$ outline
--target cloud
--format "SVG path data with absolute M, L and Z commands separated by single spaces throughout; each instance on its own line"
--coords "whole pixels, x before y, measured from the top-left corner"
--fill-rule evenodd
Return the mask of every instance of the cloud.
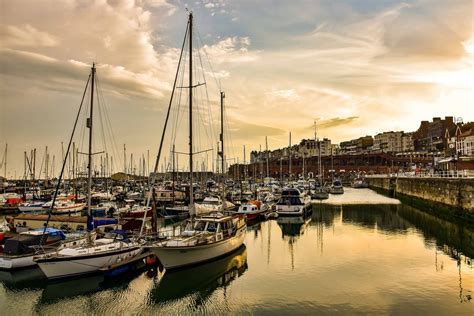
M 202 50 L 207 54 L 214 64 L 227 64 L 231 63 L 238 64 L 249 62 L 253 62 L 257 60 L 259 55 L 260 51 L 249 51 L 250 41 L 250 37 L 240 37 L 232 36 L 224 39 L 212 45 L 203 45 Z
M 1 47 L 35 47 L 39 46 L 50 47 L 59 46 L 59 40 L 54 36 L 45 32 L 42 32 L 27 23 L 26 25 L 17 26 L 11 25 L 0 25 L 0 35 L 1 39 L 0 44 Z
M 0 69 L 0 75 L 12 78 L 34 81 L 44 89 L 67 91 L 73 93 L 77 93 L 83 86 L 91 65 L 73 60 L 63 61 L 39 54 L 29 52 L 6 49 L 0 49 L 0 55 L 1 59 L 5 64 Z M 97 64 L 97 71 L 106 93 L 127 98 L 135 97 L 146 98 L 160 98 L 164 96 L 164 92 L 171 89 L 169 84 L 161 82 L 149 74 L 131 72 L 122 67 L 105 64 Z
M 463 116 L 467 121 L 472 115 L 474 93 L 471 84 L 473 75 L 472 2 L 463 0 L 441 1 L 414 0 L 403 3 L 397 0 L 375 1 L 315 1 L 281 2 L 263 1 L 197 1 L 194 5 L 196 27 L 205 37 L 201 57 L 210 60 L 213 68 L 205 72 L 210 97 L 219 95 L 209 87 L 214 83 L 211 75 L 215 75 L 226 94 L 226 109 L 235 149 L 244 143 L 250 148 L 257 146 L 265 136 L 271 136 L 271 147 L 276 148 L 287 144 L 287 133 L 291 130 L 294 139 L 313 137 L 313 118 L 319 118 L 318 135 L 328 137 L 337 142 L 387 130 L 413 131 L 421 120 L 446 115 Z M 3 121 L 15 121 L 14 117 L 25 117 L 24 108 L 34 112 L 25 128 L 7 128 L 5 122 L 0 123 L 4 137 L 21 144 L 26 139 L 34 118 L 46 120 L 61 105 L 76 101 L 77 91 L 81 91 L 91 63 L 97 61 L 99 78 L 106 96 L 111 95 L 123 121 L 117 127 L 122 141 L 135 144 L 155 143 L 148 131 L 155 131 L 160 124 L 176 69 L 187 14 L 179 1 L 151 0 L 63 1 L 45 0 L 41 2 L 2 1 L 0 72 Z M 43 130 L 41 141 L 45 142 L 56 137 Z M 129 125 L 129 119 L 142 123 Z M 143 113 L 137 109 L 150 109 Z M 224 7 L 226 14 L 219 14 Z
M 258 138 L 264 138 L 265 136 L 274 137 L 285 135 L 288 132 L 280 128 L 262 125 L 241 121 L 237 119 L 233 119 L 230 123 L 229 129 L 232 135 L 232 138 L 238 140 L 254 140 Z
M 359 119 L 359 117 L 357 116 L 353 116 L 349 117 L 341 118 L 339 117 L 333 118 L 319 122 L 317 126 L 321 127 L 322 128 L 329 128 L 338 127 L 342 125 L 347 125 L 352 123 Z

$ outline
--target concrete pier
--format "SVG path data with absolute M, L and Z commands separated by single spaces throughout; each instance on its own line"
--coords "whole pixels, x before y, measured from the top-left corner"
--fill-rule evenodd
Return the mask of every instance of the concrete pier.
M 425 208 L 435 209 L 447 214 L 446 215 L 458 217 L 469 220 L 474 223 L 474 178 L 446 178 L 424 177 L 371 177 L 366 179 L 370 187 L 376 190 L 384 192 L 392 196 L 403 199 L 408 200 L 416 204 L 424 203 Z

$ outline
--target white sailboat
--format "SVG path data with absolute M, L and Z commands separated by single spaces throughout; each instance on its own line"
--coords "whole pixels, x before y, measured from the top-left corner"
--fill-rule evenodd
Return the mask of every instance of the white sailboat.
M 225 199 L 225 184 L 223 178 L 222 189 L 221 205 L 215 207 L 219 212 L 202 216 L 196 216 L 199 211 L 205 208 L 205 205 L 201 208 L 194 203 L 193 185 L 190 185 L 190 199 L 189 208 L 191 217 L 185 229 L 177 236 L 172 237 L 164 241 L 151 243 L 146 245 L 158 258 L 166 269 L 174 269 L 192 265 L 215 259 L 225 255 L 239 248 L 243 243 L 246 230 L 246 225 L 244 215 L 225 215 L 222 213 L 225 209 L 227 205 Z M 192 63 L 193 51 L 192 46 L 193 14 L 189 13 L 188 23 L 185 38 L 188 36 L 189 50 L 189 120 L 190 124 L 189 129 L 189 155 L 190 183 L 193 184 L 193 145 L 192 110 L 193 94 Z M 220 137 L 221 145 L 221 151 L 218 153 L 222 160 L 222 171 L 224 174 L 224 162 L 223 105 L 225 95 L 221 91 L 221 133 Z M 155 166 L 157 168 L 161 150 L 161 144 L 160 148 Z M 165 134 L 166 126 L 166 122 L 162 137 L 162 141 Z
M 134 261 L 144 251 L 139 242 L 134 240 L 130 240 L 124 231 L 113 231 L 106 234 L 104 238 L 97 239 L 93 241 L 89 238 L 88 244 L 80 247 L 66 247 L 56 252 L 36 257 L 35 260 L 40 268 L 47 278 L 52 279 L 69 277 L 111 270 Z M 96 69 L 94 63 L 91 69 L 91 82 L 90 115 L 86 122 L 89 129 L 88 175 L 88 200 L 87 204 L 88 218 L 88 231 L 91 232 L 93 223 L 91 214 L 92 178 L 92 137 L 93 117 L 94 81 Z

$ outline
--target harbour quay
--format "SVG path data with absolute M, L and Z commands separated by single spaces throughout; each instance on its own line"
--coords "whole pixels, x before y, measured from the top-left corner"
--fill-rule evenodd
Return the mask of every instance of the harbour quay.
M 434 173 L 426 173 L 416 174 L 414 173 L 402 174 L 372 175 L 365 178 L 370 187 L 377 191 L 381 191 L 391 196 L 404 199 L 415 204 L 424 204 L 426 210 L 432 210 L 445 216 L 452 216 L 458 218 L 465 219 L 472 224 L 474 224 L 474 172 L 467 170 L 462 171 Z

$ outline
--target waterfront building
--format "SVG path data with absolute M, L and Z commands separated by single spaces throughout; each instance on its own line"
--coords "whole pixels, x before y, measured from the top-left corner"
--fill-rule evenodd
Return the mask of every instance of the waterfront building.
M 401 137 L 401 151 L 404 152 L 412 152 L 415 150 L 413 138 L 413 132 L 409 133 L 403 133 Z
M 319 151 L 317 143 L 314 139 L 303 139 L 300 143 L 298 147 L 298 156 L 301 157 L 314 157 L 319 155 Z M 327 156 L 331 155 L 331 149 L 332 147 L 331 140 L 327 138 L 323 138 L 325 139 L 320 140 L 321 156 Z
M 431 152 L 435 151 L 442 152 L 447 148 L 447 144 L 446 131 L 448 131 L 450 135 L 454 135 L 457 127 L 452 116 L 446 116 L 444 120 L 438 117 L 434 117 L 432 122 L 426 121 L 421 121 L 420 125 L 417 131 L 414 132 L 413 135 L 414 146 L 416 151 L 424 151 Z
M 371 136 L 363 136 L 352 140 L 341 142 L 338 150 L 340 154 L 358 154 L 370 151 L 372 147 L 374 144 L 374 138 Z
M 397 153 L 402 151 L 402 137 L 404 133 L 403 131 L 397 131 L 395 132 L 391 131 L 389 132 L 385 132 L 375 135 L 374 139 L 374 143 L 373 150 L 377 152 Z

